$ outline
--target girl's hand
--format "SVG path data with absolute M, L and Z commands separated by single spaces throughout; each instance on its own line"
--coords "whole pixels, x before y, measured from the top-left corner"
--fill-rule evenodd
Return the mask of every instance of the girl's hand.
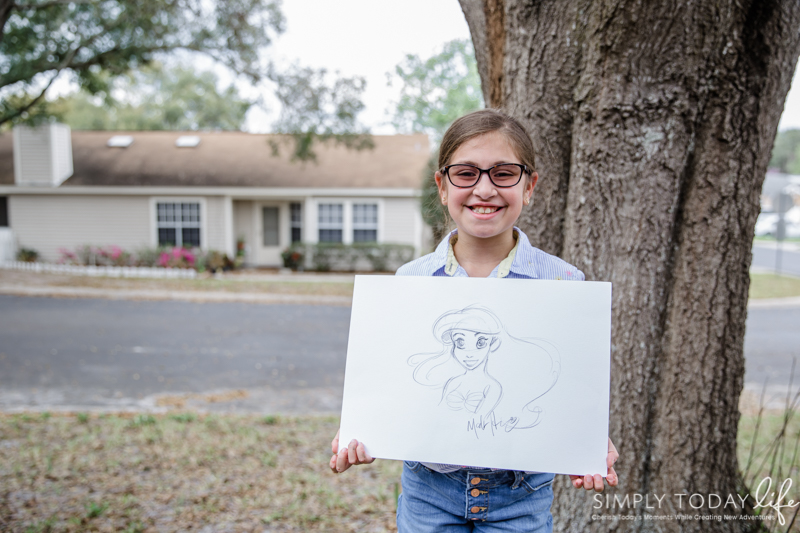
M 349 443 L 348 447 L 338 450 L 339 446 L 339 431 L 338 431 L 332 442 L 332 449 L 333 455 L 330 461 L 329 466 L 334 473 L 340 473 L 346 471 L 351 465 L 368 464 L 372 463 L 375 460 L 367 454 L 364 445 L 354 439 Z
M 572 483 L 575 488 L 579 488 L 583 486 L 586 490 L 594 490 L 601 493 L 604 489 L 604 484 L 603 477 L 598 474 L 593 475 L 578 476 L 570 476 Z M 613 467 L 619 456 L 617 451 L 610 438 L 608 439 L 608 449 L 607 462 L 608 470 L 606 480 L 610 486 L 616 486 L 619 482 L 615 471 Z

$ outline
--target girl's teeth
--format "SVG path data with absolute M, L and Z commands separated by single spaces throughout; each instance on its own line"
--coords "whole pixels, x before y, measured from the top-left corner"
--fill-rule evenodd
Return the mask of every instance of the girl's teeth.
M 476 206 L 475 211 L 480 214 L 486 214 L 495 212 L 497 208 L 481 207 L 477 207 Z

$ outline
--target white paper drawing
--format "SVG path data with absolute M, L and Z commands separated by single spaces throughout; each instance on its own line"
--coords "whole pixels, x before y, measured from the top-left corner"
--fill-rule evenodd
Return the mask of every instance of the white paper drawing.
M 453 411 L 463 411 L 468 416 L 473 415 L 472 426 L 480 427 L 487 423 L 496 422 L 495 409 L 509 415 L 503 428 L 506 432 L 516 429 L 527 429 L 538 425 L 542 410 L 534 403 L 556 384 L 561 367 L 556 346 L 545 339 L 515 337 L 507 332 L 497 315 L 489 309 L 476 304 L 460 309 L 450 310 L 437 318 L 432 328 L 433 338 L 441 344 L 440 351 L 414 354 L 408 361 L 414 369 L 412 375 L 417 384 L 441 389 L 440 402 Z M 521 396 L 526 398 L 520 406 L 504 401 L 504 386 L 493 374 L 502 373 L 503 365 L 514 365 L 514 372 L 523 370 L 503 357 L 504 352 L 515 351 L 530 359 L 526 363 L 533 373 L 544 377 L 545 389 L 526 387 L 511 398 Z
M 369 453 L 376 457 L 473 466 L 575 474 L 605 474 L 609 405 L 611 284 L 591 282 L 416 277 L 356 276 L 345 377 L 340 442 L 344 445 L 354 438 L 364 443 Z

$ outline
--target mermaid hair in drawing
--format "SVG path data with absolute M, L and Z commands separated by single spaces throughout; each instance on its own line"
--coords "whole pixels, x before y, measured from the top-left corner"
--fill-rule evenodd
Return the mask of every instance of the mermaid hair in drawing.
M 507 414 L 520 418 L 518 428 L 532 427 L 538 423 L 542 411 L 534 402 L 554 386 L 560 372 L 560 361 L 556 347 L 545 339 L 515 337 L 507 332 L 497 315 L 487 308 L 477 305 L 471 305 L 464 308 L 448 311 L 437 318 L 432 327 L 433 336 L 441 346 L 440 351 L 414 354 L 407 361 L 413 368 L 413 378 L 418 384 L 442 389 L 440 403 L 455 411 L 461 411 L 486 417 L 500 408 Z

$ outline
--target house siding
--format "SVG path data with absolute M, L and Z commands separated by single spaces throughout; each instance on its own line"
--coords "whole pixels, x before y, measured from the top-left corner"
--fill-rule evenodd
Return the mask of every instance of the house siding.
M 419 210 L 419 198 L 412 198 L 390 199 L 388 198 L 383 200 L 383 230 L 382 241 L 388 243 L 396 243 L 416 245 L 419 238 L 417 234 L 418 227 L 415 223 L 415 218 L 416 214 Z
M 9 196 L 9 223 L 14 232 L 19 246 L 36 250 L 44 261 L 51 262 L 58 261 L 60 248 L 72 249 L 82 245 L 116 245 L 128 250 L 151 246 L 151 231 L 154 221 L 150 221 L 149 197 L 79 196 L 56 196 L 36 195 L 32 196 Z
M 224 197 L 207 197 L 206 202 L 206 221 L 201 225 L 207 230 L 207 235 L 204 242 L 208 249 L 222 251 L 226 251 L 226 221 L 224 201 Z

